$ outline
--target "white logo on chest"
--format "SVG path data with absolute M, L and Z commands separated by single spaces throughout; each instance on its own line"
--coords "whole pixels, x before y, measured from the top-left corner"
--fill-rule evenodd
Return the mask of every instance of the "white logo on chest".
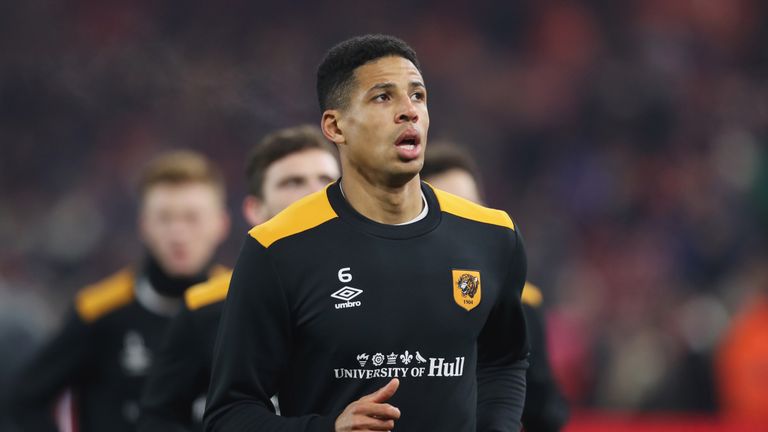
M 123 368 L 129 375 L 136 376 L 144 375 L 149 367 L 151 362 L 151 354 L 149 350 L 146 346 L 143 338 L 140 333 L 133 331 L 128 331 L 124 337 L 124 345 L 121 354 L 121 363 Z
M 344 301 L 341 303 L 335 303 L 335 309 L 342 309 L 358 307 L 362 305 L 362 301 L 351 301 L 363 293 L 364 290 L 345 285 L 345 286 L 336 291 L 330 295 L 333 298 Z M 339 281 L 345 284 L 351 282 L 352 278 L 350 271 L 351 267 L 346 267 L 338 270 L 338 277 Z
M 378 351 L 374 354 L 362 353 L 357 355 L 355 359 L 360 368 L 337 368 L 333 370 L 335 379 L 351 379 L 368 380 L 378 378 L 451 378 L 464 377 L 466 357 L 462 356 L 449 357 L 445 356 L 426 357 L 417 350 L 413 354 L 406 349 L 403 353 L 392 352 L 388 355 Z

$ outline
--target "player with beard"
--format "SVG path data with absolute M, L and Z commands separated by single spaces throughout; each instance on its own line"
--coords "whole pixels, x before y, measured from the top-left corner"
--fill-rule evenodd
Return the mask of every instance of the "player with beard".
M 518 228 L 504 211 L 488 209 L 420 182 L 429 125 L 426 87 L 415 52 L 404 42 L 391 36 L 370 35 L 352 38 L 330 49 L 317 71 L 317 86 L 323 134 L 339 148 L 343 177 L 324 190 L 299 200 L 269 221 L 252 229 L 245 241 L 232 278 L 217 338 L 205 425 L 208 431 L 453 431 L 518 431 L 524 401 L 528 346 L 520 297 L 526 275 L 525 251 Z M 278 393 L 283 416 L 276 416 L 269 398 Z
M 142 398 L 142 416 L 138 430 L 142 432 L 162 432 L 195 430 L 200 428 L 199 419 L 203 414 L 191 415 L 196 401 L 207 393 L 215 338 L 221 313 L 231 277 L 231 272 L 189 289 L 185 296 L 185 302 L 179 315 L 173 320 L 145 385 Z M 246 164 L 246 175 L 249 192 L 242 204 L 244 219 L 253 226 L 263 223 L 298 199 L 320 190 L 340 176 L 335 148 L 325 138 L 316 126 L 300 126 L 276 131 L 267 135 L 250 152 Z
M 56 431 L 52 406 L 58 395 L 67 388 L 72 390 L 76 406 L 75 421 L 80 432 L 134 431 L 139 413 L 138 399 L 147 372 L 169 321 L 179 310 L 185 289 L 227 270 L 213 263 L 215 251 L 228 233 L 229 221 L 225 206 L 225 189 L 222 176 L 209 160 L 199 154 L 187 151 L 176 151 L 161 156 L 150 162 L 141 174 L 138 226 L 146 253 L 140 264 L 127 267 L 79 292 L 63 326 L 37 354 L 19 376 L 13 392 L 12 410 L 20 431 Z

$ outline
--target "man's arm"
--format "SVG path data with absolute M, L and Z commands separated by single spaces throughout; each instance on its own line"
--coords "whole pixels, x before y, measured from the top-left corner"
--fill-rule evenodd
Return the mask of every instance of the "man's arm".
M 511 241 L 510 268 L 498 299 L 478 340 L 478 366 L 477 370 L 478 392 L 477 431 L 484 432 L 516 431 L 520 429 L 525 396 L 525 372 L 527 365 L 528 344 L 526 334 L 526 325 L 520 298 L 525 281 L 527 264 L 523 243 L 518 231 L 510 231 Z
M 21 371 L 15 382 L 10 397 L 11 411 L 14 421 L 19 429 L 25 431 L 57 431 L 53 415 L 53 402 L 68 385 L 78 382 L 81 372 L 86 369 L 90 354 L 90 349 L 93 345 L 92 328 L 82 321 L 75 311 L 71 311 L 62 329 L 37 352 L 30 363 Z
M 558 432 L 566 422 L 569 414 L 568 406 L 555 381 L 550 368 L 546 342 L 545 321 L 540 307 L 524 304 L 528 333 L 531 347 L 530 366 L 527 372 L 527 381 L 526 402 L 523 414 L 522 420 L 526 430 L 540 432 Z
M 144 386 L 141 401 L 141 416 L 138 428 L 138 432 L 150 432 L 189 431 L 192 425 L 191 418 L 194 400 L 207 389 L 208 379 L 204 353 L 198 335 L 199 330 L 196 326 L 193 314 L 185 307 L 172 321 L 166 333 L 164 341 L 158 352 Z
M 205 414 L 205 427 L 207 431 L 282 431 L 333 431 L 335 416 L 308 415 L 290 418 L 277 416 L 270 400 L 271 396 L 278 393 L 281 378 L 290 362 L 293 336 L 293 323 L 287 298 L 274 271 L 266 249 L 253 238 L 248 237 L 242 249 L 234 271 L 219 328 L 214 357 L 208 403 Z

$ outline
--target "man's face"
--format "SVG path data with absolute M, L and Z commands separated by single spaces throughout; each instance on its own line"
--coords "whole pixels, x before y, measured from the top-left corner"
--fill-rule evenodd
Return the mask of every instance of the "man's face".
M 334 140 L 339 146 L 344 164 L 370 180 L 380 184 L 391 185 L 403 184 L 417 175 L 423 165 L 424 151 L 426 147 L 429 124 L 426 89 L 420 72 L 410 61 L 398 56 L 388 56 L 373 61 L 357 68 L 354 74 L 354 81 L 346 108 L 336 110 L 339 135 Z
M 307 195 L 320 190 L 339 177 L 339 168 L 336 159 L 328 151 L 314 148 L 293 153 L 281 158 L 269 165 L 265 172 L 262 190 L 263 194 L 262 199 L 251 197 L 245 203 L 245 216 L 252 225 L 263 223 L 299 199 Z
M 144 243 L 166 273 L 173 277 L 191 276 L 201 271 L 204 266 L 209 263 L 216 249 L 226 236 L 229 228 L 229 220 L 218 192 L 213 186 L 203 183 L 185 183 L 181 184 L 158 184 L 149 188 L 144 195 L 139 220 L 141 235 Z
M 457 169 L 451 169 L 442 173 L 425 178 L 424 179 L 434 187 L 477 203 L 482 203 L 478 186 L 471 174 L 464 170 L 456 168 Z

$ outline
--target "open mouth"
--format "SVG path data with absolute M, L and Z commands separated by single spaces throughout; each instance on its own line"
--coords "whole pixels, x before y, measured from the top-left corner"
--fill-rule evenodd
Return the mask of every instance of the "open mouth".
M 408 129 L 401 134 L 396 141 L 395 145 L 405 150 L 415 150 L 420 143 L 420 137 L 415 129 Z

